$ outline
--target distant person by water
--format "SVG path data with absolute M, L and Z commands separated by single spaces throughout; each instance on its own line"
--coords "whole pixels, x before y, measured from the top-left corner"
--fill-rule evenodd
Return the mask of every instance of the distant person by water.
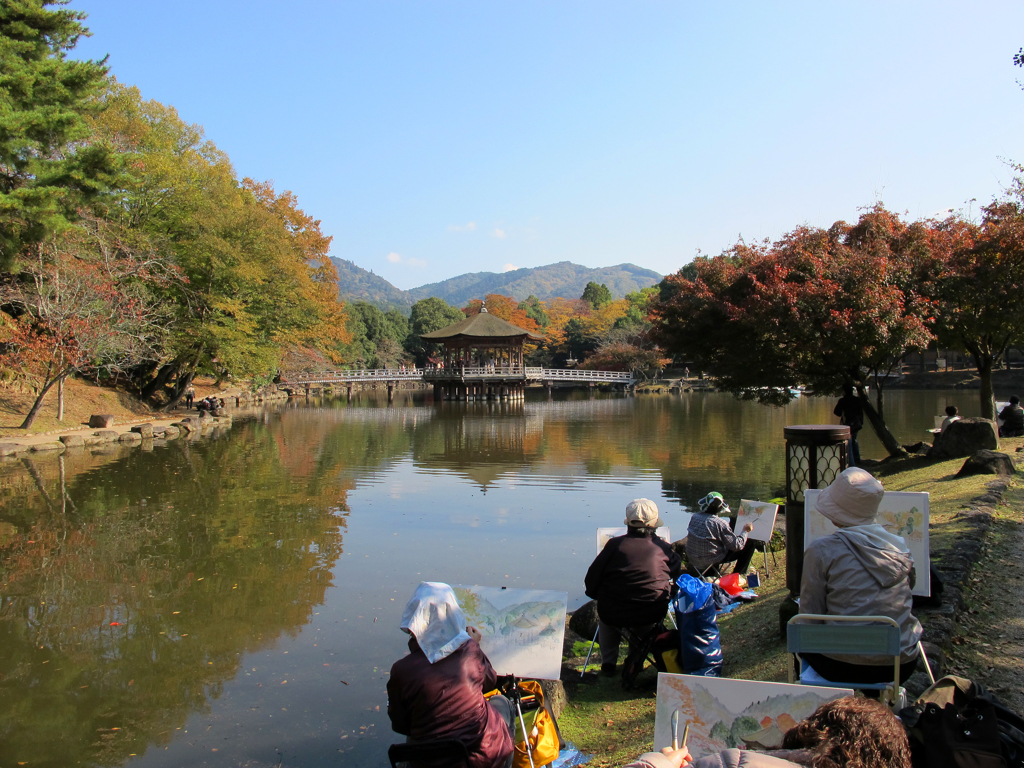
M 940 426 L 940 433 L 944 432 L 951 423 L 960 419 L 957 406 L 950 405 L 945 408 L 946 417 L 945 417 Z
M 1014 395 L 1009 398 L 1009 404 L 1001 410 L 997 417 L 1004 422 L 999 432 L 1000 437 L 1015 437 L 1024 436 L 1024 409 L 1020 405 L 1020 398 Z
M 850 453 L 849 462 L 850 466 L 858 466 L 860 462 L 859 445 L 856 437 L 863 426 L 864 417 L 863 404 L 860 398 L 854 394 L 854 388 L 850 385 L 844 385 L 843 390 L 844 394 L 837 403 L 834 409 L 834 415 L 840 416 L 840 424 L 850 427 Z

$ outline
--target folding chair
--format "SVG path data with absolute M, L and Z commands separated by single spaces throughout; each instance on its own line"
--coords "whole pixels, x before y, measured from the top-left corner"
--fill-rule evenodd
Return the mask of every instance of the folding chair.
M 791 664 L 789 670 L 789 681 L 808 685 L 881 691 L 883 698 L 890 707 L 898 706 L 901 692 L 899 682 L 901 634 L 899 624 L 889 616 L 847 616 L 812 614 L 797 614 L 787 624 L 787 651 L 795 657 L 797 663 Z M 870 656 L 891 656 L 893 660 L 893 682 L 879 683 L 851 683 L 825 680 L 800 658 L 800 653 L 819 653 L 833 656 L 847 654 Z M 800 669 L 799 678 L 795 679 L 795 669 Z
M 397 768 L 401 765 L 414 761 L 448 761 L 445 763 L 453 768 L 461 765 L 468 766 L 469 762 L 468 752 L 464 743 L 455 739 L 441 739 L 432 741 L 392 744 L 388 750 L 388 755 L 392 768 Z
M 662 620 L 652 627 L 648 632 L 641 634 L 635 632 L 629 628 L 619 628 L 622 637 L 626 639 L 629 647 L 627 656 L 623 663 L 622 676 L 622 685 L 625 690 L 630 690 L 647 663 L 657 667 L 657 662 L 653 654 L 652 649 L 656 636 L 660 633 L 666 631 Z

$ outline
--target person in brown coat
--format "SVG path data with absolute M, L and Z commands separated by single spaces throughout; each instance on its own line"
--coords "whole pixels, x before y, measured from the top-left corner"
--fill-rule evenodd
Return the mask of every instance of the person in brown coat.
M 510 702 L 498 693 L 488 701 L 483 694 L 497 688 L 497 675 L 479 645 L 480 633 L 466 625 L 465 617 L 450 587 L 444 583 L 422 582 L 403 613 L 401 628 L 412 636 L 409 642 L 410 653 L 393 664 L 387 685 L 388 713 L 394 731 L 407 736 L 409 742 L 456 739 L 467 746 L 470 768 L 506 768 L 511 762 L 513 747 L 511 735 L 512 711 Z M 414 764 L 411 768 L 427 768 L 428 764 Z

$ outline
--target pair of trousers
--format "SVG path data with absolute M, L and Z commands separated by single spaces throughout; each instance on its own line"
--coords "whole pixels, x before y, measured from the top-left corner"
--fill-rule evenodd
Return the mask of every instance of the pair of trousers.
M 603 621 L 599 621 L 598 641 L 600 645 L 602 665 L 617 663 L 622 635 L 621 629 L 607 624 Z M 625 628 L 634 637 L 644 637 L 658 625 L 655 623 Z

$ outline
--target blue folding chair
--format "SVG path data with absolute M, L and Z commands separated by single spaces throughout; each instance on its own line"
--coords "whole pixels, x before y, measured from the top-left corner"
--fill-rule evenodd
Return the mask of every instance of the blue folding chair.
M 890 617 L 881 615 L 865 616 L 846 616 L 815 614 L 797 614 L 787 624 L 787 650 L 798 662 L 789 666 L 789 683 L 882 691 L 883 700 L 890 706 L 898 706 L 901 691 L 899 683 L 901 636 L 899 624 Z M 867 656 L 888 656 L 893 658 L 893 682 L 873 683 L 854 683 L 825 680 L 800 658 L 800 653 L 818 653 L 832 656 L 849 654 Z M 796 678 L 796 668 L 801 671 Z

